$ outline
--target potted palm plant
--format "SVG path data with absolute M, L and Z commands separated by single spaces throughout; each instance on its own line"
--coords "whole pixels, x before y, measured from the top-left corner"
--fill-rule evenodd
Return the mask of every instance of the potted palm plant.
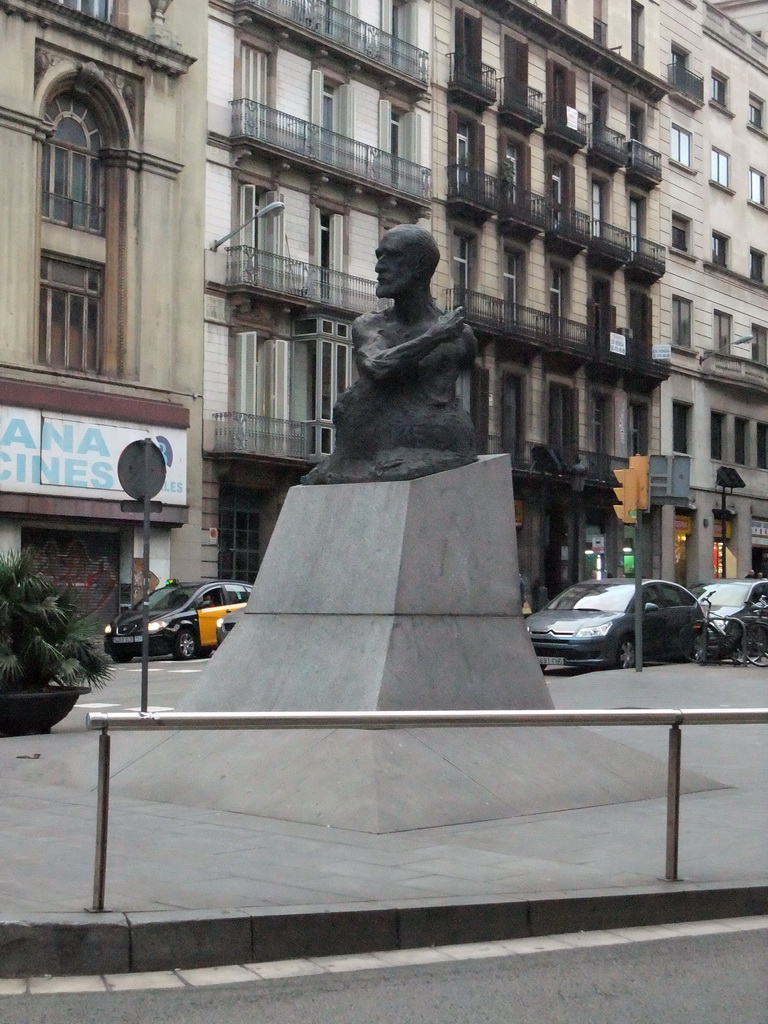
M 48 576 L 36 570 L 29 551 L 0 553 L 0 735 L 24 735 L 48 732 L 71 711 L 80 695 L 104 684 L 110 673 L 109 661 L 101 648 L 97 627 L 82 613 L 74 596 L 59 589 Z

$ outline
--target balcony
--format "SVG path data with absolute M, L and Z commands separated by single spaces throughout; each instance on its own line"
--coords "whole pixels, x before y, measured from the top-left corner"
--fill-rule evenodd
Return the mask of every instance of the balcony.
M 497 100 L 497 74 L 495 69 L 478 61 L 471 60 L 466 54 L 449 53 L 450 67 L 448 86 L 448 101 L 462 103 L 479 112 L 487 108 Z
M 283 420 L 237 412 L 213 413 L 215 428 L 213 452 L 218 454 L 263 456 L 309 462 L 313 456 L 314 433 L 312 424 L 301 421 Z
M 662 169 L 661 154 L 649 148 L 636 140 L 632 139 L 627 142 L 626 159 L 626 177 L 628 183 L 650 189 L 660 183 L 662 179 Z
M 469 166 L 453 164 L 448 167 L 448 183 L 447 204 L 453 215 L 481 224 L 491 216 L 498 208 L 499 183 L 497 179 Z
M 593 40 L 601 46 L 607 46 L 607 42 L 608 28 L 607 23 L 594 17 L 593 22 Z
M 624 336 L 623 351 L 618 351 L 615 347 L 610 333 L 606 330 L 591 338 L 592 357 L 594 365 L 590 375 L 596 380 L 615 383 L 622 379 L 626 388 L 634 388 L 640 391 L 652 390 L 670 376 L 669 363 L 652 359 L 651 341 L 645 338 L 633 337 L 629 331 Z
M 701 354 L 700 361 L 702 375 L 721 384 L 731 385 L 739 389 L 761 396 L 764 401 L 768 394 L 768 366 L 745 358 L 718 351 L 708 351 Z
M 630 236 L 630 258 L 624 266 L 625 277 L 647 285 L 659 279 L 666 271 L 665 257 L 666 248 L 662 245 L 639 236 Z
M 625 136 L 599 122 L 590 125 L 589 142 L 587 153 L 587 159 L 591 164 L 612 172 L 625 165 L 627 157 L 627 141 Z
M 587 123 L 586 116 L 575 109 L 560 101 L 549 101 L 546 105 L 546 112 L 545 135 L 547 139 L 558 144 L 570 153 L 574 153 L 587 144 Z
M 587 325 L 561 316 L 549 314 L 546 336 L 544 340 L 543 351 L 545 368 L 565 372 L 574 370 L 586 361 L 590 354 L 590 350 Z
M 694 74 L 687 68 L 676 62 L 667 65 L 667 79 L 672 91 L 693 101 L 698 105 L 702 105 L 704 97 L 704 82 L 703 78 Z
M 279 298 L 300 309 L 312 305 L 348 312 L 362 313 L 379 307 L 375 282 L 246 246 L 227 248 L 227 286 L 232 291 L 258 294 L 268 298 Z
M 548 206 L 546 198 L 516 186 L 502 184 L 500 193 L 499 210 L 499 230 L 506 236 L 528 241 L 537 234 L 545 230 L 547 224 Z
M 429 67 L 428 54 L 410 43 L 385 33 L 378 28 L 349 14 L 340 8 L 326 3 L 317 3 L 310 0 L 237 0 L 234 6 L 236 18 L 265 21 L 269 24 L 289 22 L 300 27 L 302 31 L 320 36 L 327 42 L 338 48 L 342 56 L 351 53 L 379 70 L 383 67 L 389 72 L 407 77 L 424 89 L 429 84 Z
M 588 215 L 568 207 L 550 203 L 547 214 L 547 222 L 545 230 L 545 246 L 551 252 L 570 257 L 574 256 L 588 247 L 591 237 L 591 224 Z
M 501 85 L 501 97 L 498 110 L 499 121 L 504 125 L 526 133 L 530 133 L 542 125 L 543 121 L 544 98 L 542 93 L 512 79 L 506 78 L 499 80 Z
M 301 162 L 307 170 L 315 170 L 326 175 L 333 171 L 338 179 L 358 185 L 363 190 L 384 198 L 396 192 L 403 198 L 410 198 L 420 206 L 426 205 L 431 195 L 431 178 L 429 169 L 298 118 L 247 99 L 240 99 L 232 102 L 232 141 L 237 144 L 282 156 L 290 152 L 295 163 Z
M 628 231 L 614 225 L 601 221 L 592 221 L 592 233 L 587 252 L 587 261 L 590 266 L 609 272 L 617 270 L 629 260 L 631 255 L 631 237 Z
M 529 456 L 529 446 L 519 438 L 492 434 L 487 436 L 484 454 L 493 455 L 510 454 L 512 469 L 525 470 L 528 466 L 530 461 Z

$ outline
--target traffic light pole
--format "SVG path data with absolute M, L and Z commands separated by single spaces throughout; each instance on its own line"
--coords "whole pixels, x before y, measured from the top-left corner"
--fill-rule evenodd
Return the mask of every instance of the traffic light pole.
M 644 543 L 643 528 L 644 512 L 638 508 L 636 517 L 634 551 L 635 581 L 634 622 L 635 626 L 635 672 L 641 672 L 643 668 L 643 617 L 642 586 L 643 548 Z

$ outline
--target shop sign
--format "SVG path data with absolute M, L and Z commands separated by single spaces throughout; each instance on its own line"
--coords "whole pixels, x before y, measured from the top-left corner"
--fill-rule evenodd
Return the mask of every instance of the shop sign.
M 96 421 L 20 408 L 0 406 L 0 491 L 72 497 L 83 497 L 86 491 L 89 498 L 115 499 L 124 493 L 118 478 L 117 465 L 121 452 L 132 442 L 150 436 L 162 451 L 166 464 L 166 478 L 163 490 L 156 496 L 165 504 L 186 505 L 186 431 L 107 421 Z
M 692 517 L 688 516 L 675 516 L 674 523 L 674 530 L 689 534 L 692 532 Z
M 753 547 L 768 547 L 768 520 L 752 519 L 751 530 Z
M 599 553 L 601 554 L 605 552 L 605 535 L 595 535 L 591 538 L 592 552 L 596 554 Z

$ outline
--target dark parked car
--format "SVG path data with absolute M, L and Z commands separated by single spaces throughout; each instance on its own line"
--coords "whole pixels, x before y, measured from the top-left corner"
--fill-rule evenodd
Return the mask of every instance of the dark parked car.
M 252 589 L 250 584 L 237 581 L 219 580 L 187 583 L 170 581 L 150 594 L 148 601 L 149 623 L 149 655 L 171 655 L 178 660 L 185 660 L 210 653 L 218 643 L 216 630 L 217 622 L 221 617 L 246 603 Z M 117 662 L 129 662 L 132 657 L 142 654 L 142 601 L 138 603 L 123 613 L 105 627 L 104 643 L 105 651 Z
M 634 581 L 626 579 L 606 579 L 581 582 L 570 587 L 525 621 L 540 665 L 549 665 L 600 668 L 616 667 L 631 668 L 635 665 Z M 701 618 L 701 610 L 693 594 L 678 584 L 659 580 L 643 581 L 643 659 L 667 661 L 685 658 L 684 648 L 692 644 L 692 632 L 685 627 Z
M 709 601 L 712 614 L 719 616 L 735 616 L 740 618 L 747 614 L 752 613 L 754 604 L 764 598 L 768 598 L 768 579 L 752 578 L 740 578 L 738 579 L 719 579 L 696 585 L 690 589 L 700 602 Z

